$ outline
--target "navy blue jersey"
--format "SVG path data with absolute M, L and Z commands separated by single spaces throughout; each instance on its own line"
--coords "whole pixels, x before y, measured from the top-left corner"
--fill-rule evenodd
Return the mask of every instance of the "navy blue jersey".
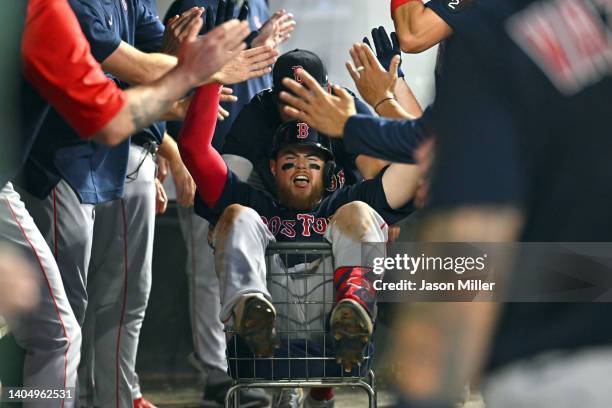
M 234 103 L 221 102 L 221 106 L 231 114 L 225 120 L 217 122 L 213 138 L 212 145 L 215 149 L 220 150 L 225 142 L 225 139 L 239 113 L 257 93 L 272 86 L 272 77 L 270 73 L 266 75 L 236 84 L 230 86 L 233 90 L 233 95 L 238 96 L 238 101 Z M 270 17 L 269 9 L 265 1 L 261 0 L 249 0 L 249 15 L 248 20 L 251 31 L 259 30 Z M 194 0 L 176 0 L 171 7 L 176 10 L 183 11 L 193 4 Z M 202 7 L 212 7 L 215 14 L 218 4 L 218 0 L 196 0 L 195 3 Z M 174 122 L 168 126 L 168 133 L 177 139 L 180 132 L 180 127 L 183 122 Z
M 122 197 L 127 165 L 129 140 L 113 148 L 88 141 L 82 141 L 58 113 L 52 109 L 40 129 L 40 134 L 33 147 L 24 170 L 23 186 L 28 192 L 41 199 L 45 198 L 60 179 L 64 179 L 75 191 L 83 203 L 95 204 Z M 163 35 L 163 27 L 154 13 L 149 10 L 141 0 L 120 0 L 110 2 L 106 0 L 69 0 L 82 29 L 91 46 L 91 53 L 100 63 L 113 53 L 122 41 L 135 46 L 141 45 L 146 48 L 160 47 Z M 144 131 L 146 137 L 154 139 L 162 131 L 154 126 L 151 130 Z M 119 87 L 126 88 L 127 84 L 117 81 Z
M 443 74 L 448 87 L 437 95 L 434 110 L 437 135 L 436 163 L 430 190 L 431 208 L 435 210 L 473 205 L 505 205 L 522 208 L 526 221 L 521 238 L 525 241 L 548 242 L 612 242 L 612 191 L 610 187 L 612 179 L 612 140 L 609 136 L 612 84 L 609 54 L 612 29 L 606 15 L 610 13 L 604 2 L 583 0 L 487 0 L 478 5 L 479 20 L 454 33 L 453 38 L 462 41 L 467 58 L 447 59 Z M 612 304 L 564 303 L 511 303 L 504 309 L 489 361 L 489 370 L 547 350 L 570 350 L 612 343 L 612 327 L 609 323 Z M 524 281 L 537 270 L 518 268 L 515 280 Z
M 278 104 L 272 89 L 267 89 L 256 95 L 240 112 L 227 137 L 221 153 L 237 155 L 248 159 L 253 165 L 264 184 L 266 190 L 274 195 L 276 191 L 276 184 L 269 168 L 269 161 L 274 133 L 283 122 L 278 111 Z M 356 156 L 349 153 L 341 140 L 331 139 L 332 146 L 337 166 L 337 170 L 328 192 L 332 192 L 346 184 L 355 184 L 363 179 L 354 162 Z M 366 105 L 358 99 L 355 99 L 357 111 L 362 114 L 372 115 L 370 111 Z
M 20 75 L 21 62 L 20 49 L 20 40 L 23 29 L 26 5 L 22 3 L 6 3 L 0 18 L 0 23 L 4 28 L 4 44 L 0 51 L 0 81 L 2 85 L 4 96 L 0 102 L 0 120 L 3 130 L 0 136 L 0 189 L 16 174 L 16 170 L 24 161 L 22 148 L 23 142 L 20 125 L 21 113 L 20 99 L 23 92 L 20 88 L 22 82 L 14 80 Z
M 346 124 L 343 138 L 344 144 L 349 151 L 356 155 L 362 154 L 394 162 L 415 164 L 414 152 L 422 142 L 434 136 L 435 131 L 433 125 L 432 108 L 428 107 L 420 118 L 413 120 L 394 120 L 358 114 L 350 117 Z
M 452 28 L 454 32 L 461 31 L 470 25 L 472 20 L 478 17 L 476 7 L 477 0 L 431 0 L 425 5 L 433 11 Z M 461 42 L 451 35 L 450 37 L 440 43 L 438 49 L 438 54 L 435 71 L 436 86 L 436 94 L 446 85 L 443 81 L 442 73 L 446 64 L 446 60 L 451 59 L 456 60 L 464 58 L 468 55 L 463 51 Z
M 392 209 L 388 203 L 383 189 L 382 178 L 386 168 L 376 178 L 340 188 L 323 198 L 321 202 L 310 211 L 297 211 L 286 208 L 268 193 L 257 189 L 244 182 L 240 181 L 232 172 L 228 172 L 228 177 L 222 194 L 214 208 L 209 208 L 196 193 L 195 208 L 196 213 L 214 224 L 224 209 L 231 204 L 238 204 L 252 208 L 258 213 L 278 242 L 289 242 L 322 241 L 329 222 L 329 218 L 343 205 L 355 201 L 362 201 L 368 204 L 381 215 L 387 224 L 394 224 L 408 215 L 414 210 L 410 202 L 400 209 Z
M 49 111 L 50 105 L 39 94 L 25 78 L 21 75 L 20 82 L 20 93 L 19 97 L 20 115 L 19 119 L 21 137 L 12 142 L 18 151 L 9 153 L 10 154 L 17 153 L 17 158 L 4 164 L 0 176 L 0 188 L 4 187 L 7 182 L 13 180 L 19 173 L 26 162 L 43 122 Z

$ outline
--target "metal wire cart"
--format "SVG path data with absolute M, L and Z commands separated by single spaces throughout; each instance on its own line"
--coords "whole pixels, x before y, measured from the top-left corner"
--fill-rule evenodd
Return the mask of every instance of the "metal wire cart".
M 374 372 L 370 369 L 374 347 L 371 342 L 366 349 L 362 364 L 346 374 L 337 362 L 329 332 L 329 316 L 334 304 L 333 273 L 333 261 L 331 245 L 327 243 L 273 243 L 268 246 L 266 253 L 267 283 L 277 314 L 276 328 L 280 339 L 280 345 L 272 358 L 255 358 L 231 326 L 226 331 L 228 335 L 227 358 L 230 372 L 236 383 L 226 395 L 225 406 L 230 408 L 232 401 L 239 407 L 238 392 L 241 387 L 264 388 L 356 387 L 361 388 L 367 393 L 370 408 L 376 407 L 376 386 Z M 295 265 L 288 269 L 285 265 Z

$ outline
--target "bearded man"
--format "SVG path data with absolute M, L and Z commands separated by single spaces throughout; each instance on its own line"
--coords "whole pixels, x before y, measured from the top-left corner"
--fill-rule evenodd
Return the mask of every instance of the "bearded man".
M 304 123 L 293 121 L 283 124 L 276 132 L 269 164 L 278 190 L 276 197 L 240 181 L 227 167 L 218 152 L 210 147 L 215 125 L 220 86 L 212 84 L 201 87 L 196 91 L 180 137 L 181 156 L 198 186 L 195 205 L 195 212 L 216 225 L 211 239 L 215 252 L 215 264 L 221 286 L 221 320 L 227 322 L 232 318 L 240 336 L 256 356 L 272 356 L 277 343 L 276 324 L 277 311 L 272 303 L 272 296 L 266 282 L 265 249 L 270 242 L 328 241 L 332 244 L 334 276 L 333 289 L 336 296 L 330 320 L 336 358 L 347 372 L 362 360 L 364 350 L 372 335 L 375 316 L 375 293 L 371 283 L 373 257 L 384 256 L 388 225 L 397 222 L 413 212 L 412 201 L 419 177 L 416 165 L 392 163 L 372 179 L 339 188 L 331 194 L 323 195 L 334 171 L 334 157 L 327 139 Z M 349 95 L 344 89 L 334 86 L 334 93 Z M 279 265 L 294 270 L 298 265 Z

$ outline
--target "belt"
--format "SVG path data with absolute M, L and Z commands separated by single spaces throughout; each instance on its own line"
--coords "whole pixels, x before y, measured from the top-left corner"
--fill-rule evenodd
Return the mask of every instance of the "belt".
M 159 146 L 160 145 L 156 142 L 148 139 L 140 138 L 133 138 L 130 142 L 134 144 L 143 148 L 149 153 L 153 156 L 155 156 L 158 150 Z

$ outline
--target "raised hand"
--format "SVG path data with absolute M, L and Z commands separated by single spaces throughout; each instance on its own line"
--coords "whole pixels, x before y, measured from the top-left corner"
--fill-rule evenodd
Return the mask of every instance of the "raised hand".
M 333 95 L 325 91 L 315 79 L 302 69 L 298 69 L 296 73 L 301 77 L 302 84 L 288 78 L 283 79 L 283 83 L 293 94 L 284 91 L 280 93 L 280 99 L 287 105 L 282 108 L 287 115 L 307 123 L 321 132 L 331 137 L 339 138 L 343 137 L 344 126 L 349 118 L 356 113 L 354 98 L 345 90 L 339 86 L 333 85 Z
M 198 85 L 214 79 L 214 75 L 231 61 L 235 60 L 246 47 L 244 40 L 249 33 L 248 23 L 235 20 L 229 21 L 214 29 L 204 36 L 198 38 L 198 33 L 202 25 L 202 19 L 197 19 L 198 23 L 191 27 L 191 31 L 186 39 L 181 45 L 178 55 L 179 62 L 177 68 L 183 71 L 192 84 Z
M 295 29 L 296 25 L 293 15 L 283 10 L 277 10 L 264 24 L 260 29 L 252 42 L 252 46 L 255 47 L 265 45 L 271 46 L 274 48 L 278 48 L 280 44 L 286 41 L 290 38 L 290 33 Z
M 180 15 L 176 15 L 169 19 L 166 24 L 163 38 L 161 52 L 171 55 L 177 55 L 180 48 L 181 43 L 187 38 L 193 27 L 197 25 L 204 12 L 204 8 L 197 7 L 193 7 Z
M 394 99 L 394 89 L 397 79 L 397 68 L 400 62 L 400 58 L 394 54 L 386 71 L 374 55 L 372 50 L 365 44 L 354 44 L 350 51 L 352 62 L 347 62 L 346 66 L 362 98 L 369 104 L 376 109 L 379 104 L 389 99 Z
M 400 59 L 397 69 L 397 77 L 404 77 L 404 73 L 401 69 L 401 51 L 396 33 L 392 32 L 389 37 L 384 27 L 381 26 L 373 29 L 371 31 L 377 58 L 381 65 L 388 71 L 393 58 L 398 54 Z M 371 48 L 372 47 L 367 37 L 364 37 L 363 42 Z
M 271 65 L 275 62 L 278 55 L 278 51 L 269 46 L 263 46 L 240 52 L 232 61 L 225 66 L 214 76 L 214 80 L 226 85 L 238 83 L 257 77 L 262 76 L 271 72 Z

